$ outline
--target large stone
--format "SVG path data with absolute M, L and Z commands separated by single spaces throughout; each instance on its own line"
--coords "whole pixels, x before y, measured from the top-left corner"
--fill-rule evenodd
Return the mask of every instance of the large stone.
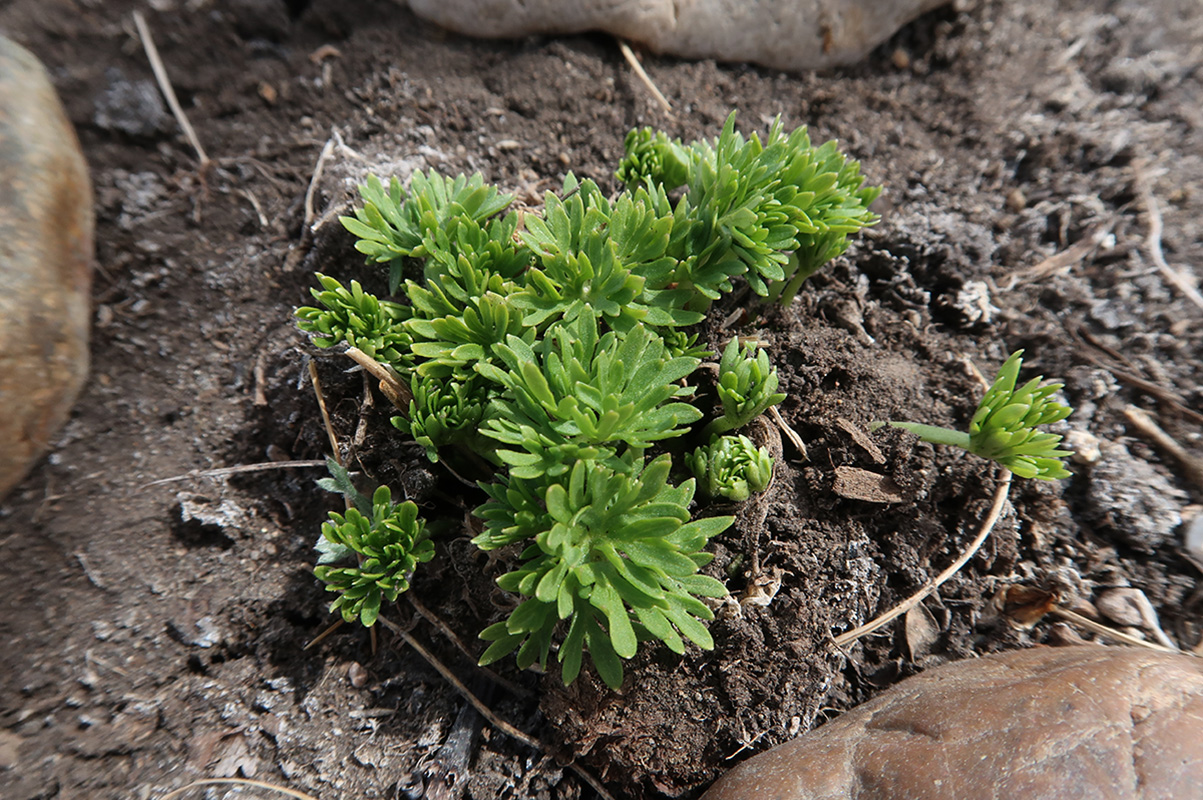
M 912 19 L 951 0 L 407 0 L 414 13 L 450 30 L 477 37 L 516 37 L 535 34 L 562 34 L 598 30 L 640 43 L 657 52 L 689 58 L 712 58 L 722 61 L 748 61 L 783 70 L 800 70 L 854 63 Z
M 748 760 L 723 776 L 701 800 L 962 800 L 966 798 L 1022 798 L 1026 800 L 1197 800 L 1203 796 L 1203 658 L 1133 648 L 1080 646 L 1024 650 L 954 663 L 915 676 L 821 728 Z
M 0 287 L 0 450 L 0 498 L 23 478 L 66 419 L 87 375 L 90 314 L 90 268 L 93 252 L 93 204 L 87 168 L 76 137 L 44 68 L 29 52 L 0 35 Z

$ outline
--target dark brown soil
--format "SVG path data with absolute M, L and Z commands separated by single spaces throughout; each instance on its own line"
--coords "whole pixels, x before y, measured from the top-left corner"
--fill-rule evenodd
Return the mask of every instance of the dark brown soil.
M 477 43 L 438 31 L 384 0 L 157 0 L 144 9 L 179 97 L 213 163 L 205 171 L 148 84 L 153 79 L 125 0 L 13 0 L 0 9 L 0 28 L 48 65 L 92 166 L 98 219 L 93 378 L 51 454 L 0 507 L 0 642 L 0 785 L 4 799 L 157 797 L 198 777 L 247 776 L 324 798 L 421 797 L 420 775 L 450 731 L 464 702 L 424 660 L 390 634 L 343 630 L 310 651 L 302 647 L 327 626 L 326 598 L 310 572 L 318 526 L 334 500 L 314 488 L 319 468 L 153 483 L 201 470 L 285 459 L 321 459 L 330 449 L 306 375 L 312 351 L 290 321 L 317 269 L 345 278 L 364 274 L 349 237 L 325 216 L 352 198 L 343 176 L 365 169 L 475 171 L 532 203 L 569 169 L 609 186 L 627 129 L 651 123 L 686 139 L 713 135 L 733 107 L 748 131 L 780 114 L 819 140 L 836 137 L 886 189 L 882 223 L 812 281 L 787 310 L 729 300 L 703 334 L 719 342 L 718 322 L 743 305 L 737 328 L 766 338 L 789 396 L 781 411 L 808 443 L 807 463 L 789 445 L 770 493 L 738 510 L 740 524 L 716 540 L 714 574 L 726 577 L 734 598 L 717 609 L 714 652 L 641 649 L 617 694 L 588 673 L 573 686 L 499 665 L 526 693 L 497 688 L 489 703 L 503 717 L 547 742 L 552 760 L 487 727 L 473 748 L 468 798 L 589 798 L 593 791 L 560 764 L 574 756 L 619 798 L 694 797 L 721 771 L 935 663 L 1072 636 L 1050 616 L 1026 630 L 999 618 L 990 601 L 1009 584 L 1056 591 L 1067 606 L 1123 584 L 1145 591 L 1170 639 L 1189 650 L 1203 638 L 1200 569 L 1184 555 L 1179 524 L 1203 495 L 1182 464 L 1139 438 L 1122 413 L 1130 405 L 1147 410 L 1197 458 L 1203 455 L 1203 313 L 1167 282 L 1151 256 L 1148 190 L 1158 207 L 1166 260 L 1189 276 L 1203 260 L 1203 9 L 1193 0 L 1106 3 L 982 2 L 921 17 L 856 69 L 804 75 L 646 57 L 649 73 L 678 110 L 666 119 L 606 36 Z M 1100 439 L 1103 457 L 1061 484 L 1017 480 L 1007 512 L 982 551 L 927 604 L 935 635 L 907 637 L 901 620 L 841 654 L 830 639 L 900 601 L 949 564 L 974 535 L 994 488 L 990 465 L 893 431 L 863 441 L 866 423 L 883 417 L 964 426 L 980 392 L 972 365 L 989 374 L 1019 346 L 1032 372 L 1065 378 L 1073 428 Z M 461 522 L 480 497 L 390 434 L 382 399 L 366 407 L 362 381 L 335 358 L 316 359 L 341 437 L 361 440 L 362 468 L 450 524 L 411 592 L 466 642 L 502 613 L 492 581 L 506 566 L 473 551 Z M 404 601 L 388 614 L 474 686 L 473 663 Z M 839 494 L 836 467 L 857 467 L 893 477 L 902 501 L 876 504 Z M 340 136 L 312 204 L 317 232 L 306 224 L 305 194 L 323 145 Z M 1026 272 L 1068 250 L 1060 269 Z

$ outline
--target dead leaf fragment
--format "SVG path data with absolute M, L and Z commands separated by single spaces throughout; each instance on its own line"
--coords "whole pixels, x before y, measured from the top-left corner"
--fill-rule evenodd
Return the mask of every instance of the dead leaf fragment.
M 903 498 L 900 489 L 891 477 L 853 467 L 841 466 L 835 468 L 835 479 L 833 489 L 841 497 L 869 502 L 887 504 L 902 502 Z

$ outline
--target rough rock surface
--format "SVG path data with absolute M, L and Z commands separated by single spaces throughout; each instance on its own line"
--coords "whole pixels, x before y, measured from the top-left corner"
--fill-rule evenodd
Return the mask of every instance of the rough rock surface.
M 856 62 L 906 23 L 927 11 L 945 4 L 948 0 L 677 0 L 429 0 L 408 0 L 411 9 L 418 15 L 456 32 L 478 37 L 515 37 L 536 34 L 560 34 L 599 30 L 643 44 L 655 51 L 688 58 L 712 58 L 722 61 L 749 61 L 784 70 L 810 69 Z
M 66 418 L 87 374 L 93 220 L 92 198 L 86 165 L 76 138 L 43 67 L 28 51 L 0 36 L 0 283 L 5 288 L 0 294 L 0 498 L 21 480 Z
M 1203 659 L 1134 648 L 1079 646 L 1016 651 L 936 668 L 908 680 L 818 730 L 748 760 L 720 779 L 701 800 L 772 798 L 776 800 L 830 800 L 853 797 L 863 800 L 934 800 L 976 797 L 1117 800 L 1198 798 L 1203 781 Z

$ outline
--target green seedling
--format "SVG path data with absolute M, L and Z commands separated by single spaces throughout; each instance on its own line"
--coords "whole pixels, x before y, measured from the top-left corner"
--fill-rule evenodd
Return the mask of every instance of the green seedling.
M 1042 375 L 1015 389 L 1023 351 L 1019 350 L 1012 354 L 1001 368 L 993 384 L 983 397 L 971 421 L 968 433 L 935 426 L 906 422 L 877 423 L 908 430 L 930 443 L 955 446 L 997 462 L 1020 477 L 1055 480 L 1071 476 L 1062 459 L 1073 452 L 1057 448 L 1063 436 L 1038 431 L 1037 427 L 1066 419 L 1073 409 L 1050 398 L 1065 385 L 1057 382 L 1041 385 Z
M 747 501 L 752 494 L 764 491 L 772 480 L 773 460 L 766 447 L 757 448 L 753 442 L 744 435 L 713 437 L 709 445 L 697 448 L 688 458 L 688 463 L 705 495 L 712 497 L 723 497 L 736 502 Z
M 776 369 L 770 366 L 767 351 L 751 345 L 741 349 L 737 338 L 733 338 L 725 349 L 719 364 L 718 382 L 716 388 L 723 410 L 723 415 L 712 421 L 705 429 L 706 434 L 715 435 L 743 427 L 770 407 L 785 400 L 786 394 L 777 392 L 778 378 Z
M 393 504 L 389 487 L 379 486 L 370 499 L 358 492 L 351 482 L 345 469 L 329 458 L 326 464 L 333 477 L 317 481 L 320 487 L 343 494 L 352 503 L 344 515 L 331 511 L 316 547 L 319 557 L 314 575 L 326 585 L 327 591 L 340 593 L 331 606 L 331 611 L 338 611 L 346 622 L 357 620 L 369 628 L 376 623 L 383 602 L 392 602 L 409 587 L 409 577 L 418 563 L 428 561 L 433 557 L 434 550 L 414 502 Z M 338 566 L 338 562 L 356 560 L 356 565 Z

